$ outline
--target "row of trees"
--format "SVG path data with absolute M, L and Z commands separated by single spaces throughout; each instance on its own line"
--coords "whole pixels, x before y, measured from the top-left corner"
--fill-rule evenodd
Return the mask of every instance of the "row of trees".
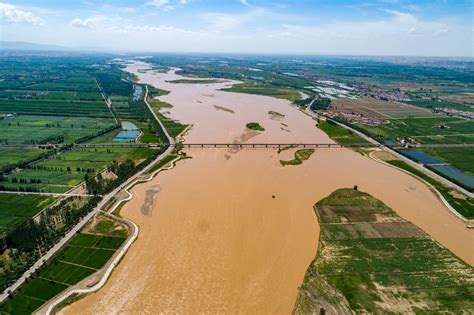
M 311 110 L 315 111 L 318 110 L 327 110 L 328 108 L 331 104 L 331 100 L 328 98 L 321 97 L 321 98 L 316 99 L 311 106 Z
M 74 202 L 81 197 L 71 197 L 62 201 L 58 204 L 45 210 L 38 219 L 30 219 L 16 227 L 0 237 L 0 254 L 8 253 L 9 260 L 8 267 L 0 271 L 0 286 L 3 290 L 28 268 L 35 261 L 45 253 L 74 226 L 77 222 L 91 211 L 96 206 L 100 199 L 99 197 L 93 197 L 80 207 L 74 206 L 78 203 Z

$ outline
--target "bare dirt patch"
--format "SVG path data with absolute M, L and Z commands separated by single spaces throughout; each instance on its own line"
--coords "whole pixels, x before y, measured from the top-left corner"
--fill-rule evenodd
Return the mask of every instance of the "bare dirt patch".
M 360 98 L 356 99 L 340 98 L 339 99 L 333 100 L 329 109 L 333 113 L 340 113 L 360 115 L 364 117 L 382 120 L 385 119 L 411 117 L 436 117 L 437 115 L 428 110 L 414 106 L 398 102 L 388 101 L 384 101 L 374 98 Z

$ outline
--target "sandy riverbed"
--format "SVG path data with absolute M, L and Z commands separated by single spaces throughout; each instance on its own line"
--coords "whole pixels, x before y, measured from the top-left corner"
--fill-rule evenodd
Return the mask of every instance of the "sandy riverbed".
M 235 152 L 224 149 L 192 149 L 185 152 L 194 158 L 179 162 L 174 170 L 160 174 L 151 182 L 137 186 L 132 190 L 136 197 L 122 209 L 122 215 L 138 224 L 141 234 L 104 288 L 67 308 L 63 313 L 157 313 L 161 312 L 186 313 L 290 313 L 305 272 L 316 251 L 318 228 L 312 207 L 314 203 L 338 188 L 356 186 L 382 200 L 405 218 L 413 222 L 469 263 L 474 264 L 474 231 L 468 229 L 443 206 L 426 186 L 412 177 L 349 150 L 341 149 L 319 149 L 303 165 L 282 167 L 278 160 L 291 158 L 294 151 L 288 150 L 279 154 L 273 149 L 247 149 Z M 128 67 L 142 81 L 172 92 L 161 99 L 175 106 L 169 110 L 172 117 L 195 125 L 186 138 L 186 142 L 231 142 L 236 139 L 257 143 L 268 142 L 333 142 L 316 127 L 312 119 L 288 105 L 286 101 L 267 97 L 216 91 L 229 83 L 205 84 L 172 84 L 165 81 L 182 78 L 174 74 L 138 73 L 145 63 Z M 259 122 L 266 130 L 256 135 L 245 130 L 245 124 L 251 121 Z M 285 114 L 280 120 L 267 114 L 270 110 Z

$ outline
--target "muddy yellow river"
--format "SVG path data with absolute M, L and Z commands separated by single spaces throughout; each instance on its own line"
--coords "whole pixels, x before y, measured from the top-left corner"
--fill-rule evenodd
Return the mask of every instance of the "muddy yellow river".
M 347 149 L 317 149 L 310 159 L 299 166 L 281 166 L 279 160 L 293 158 L 294 149 L 279 153 L 273 149 L 245 149 L 238 151 L 223 149 L 190 149 L 185 152 L 193 158 L 179 162 L 173 170 L 161 173 L 151 182 L 136 186 L 132 191 L 135 197 L 123 207 L 121 214 L 139 225 L 140 235 L 103 289 L 82 299 L 64 310 L 65 313 L 196 313 L 290 313 L 306 270 L 317 250 L 318 227 L 312 207 L 314 203 L 339 188 L 356 186 L 382 200 L 406 219 L 415 223 L 439 242 L 469 263 L 474 264 L 474 231 L 466 228 L 436 197 L 423 183 L 408 175 Z M 187 142 L 231 142 L 235 140 L 251 143 L 274 142 L 328 143 L 332 141 L 316 127 L 314 120 L 289 105 L 288 101 L 267 97 L 218 91 L 230 82 L 207 84 L 174 84 L 166 81 L 182 78 L 173 73 L 137 72 L 150 67 L 141 62 L 128 67 L 129 71 L 137 75 L 142 83 L 147 83 L 172 92 L 160 99 L 174 105 L 169 111 L 170 116 L 185 123 L 192 123 L 193 127 L 185 138 Z M 252 121 L 258 122 L 265 128 L 265 132 L 257 133 L 246 131 L 245 124 Z M 286 116 L 282 118 L 272 117 L 268 111 L 276 111 Z

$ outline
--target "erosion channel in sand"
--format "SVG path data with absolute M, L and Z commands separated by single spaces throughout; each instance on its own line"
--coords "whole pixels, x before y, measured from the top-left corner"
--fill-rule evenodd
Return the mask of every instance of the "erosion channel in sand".
M 473 265 L 474 231 L 469 229 L 448 210 L 424 184 L 411 176 L 347 149 L 317 149 L 310 159 L 298 166 L 281 166 L 280 160 L 291 160 L 295 150 L 255 149 L 232 150 L 224 149 L 186 149 L 186 153 L 193 158 L 179 162 L 172 171 L 159 174 L 153 181 L 133 187 L 134 198 L 122 208 L 121 214 L 139 225 L 139 237 L 104 287 L 97 293 L 89 295 L 65 309 L 63 313 L 156 313 L 169 311 L 183 313 L 291 313 L 299 286 L 310 262 L 315 256 L 319 230 L 312 206 L 337 188 L 357 186 L 362 190 L 383 201 L 401 216 L 417 225 L 464 260 Z M 151 68 L 142 62 L 127 66 L 128 71 L 138 76 L 140 81 L 172 92 L 160 99 L 174 106 L 169 111 L 172 118 L 195 125 L 186 137 L 188 143 L 225 143 L 244 140 L 249 143 L 332 143 L 323 132 L 316 128 L 314 120 L 293 107 L 286 101 L 268 97 L 218 91 L 234 83 L 229 81 L 209 84 L 179 84 L 166 82 L 184 78 L 172 72 L 164 73 L 137 71 Z M 249 131 L 244 126 L 249 122 L 257 122 L 266 130 L 262 132 Z M 278 120 L 268 114 L 269 110 L 283 114 Z M 150 199 L 150 190 L 156 194 Z

